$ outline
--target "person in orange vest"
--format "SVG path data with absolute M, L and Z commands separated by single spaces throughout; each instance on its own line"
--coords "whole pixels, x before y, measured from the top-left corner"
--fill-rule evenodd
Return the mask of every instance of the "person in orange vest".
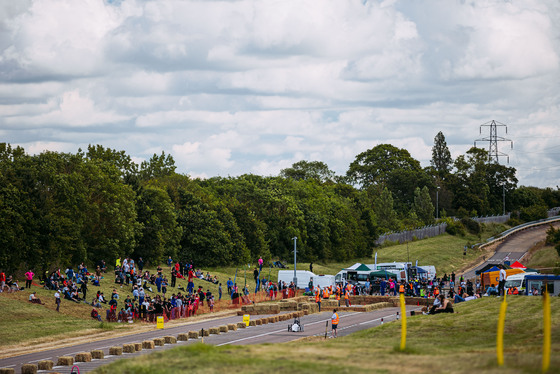
M 340 292 L 337 292 L 336 295 L 336 299 L 338 303 L 338 307 L 340 307 Z
M 513 295 L 518 295 L 519 293 L 519 291 L 517 287 L 514 287 L 513 290 Z
M 332 335 L 330 336 L 336 338 L 337 336 L 337 329 L 339 322 L 339 316 L 336 309 L 333 310 L 333 314 L 331 317 Z
M 399 293 L 404 294 L 405 292 L 405 288 L 404 284 L 401 283 L 399 287 Z
M 350 291 L 346 290 L 345 294 L 344 295 L 345 303 L 346 307 L 349 307 L 350 305 L 349 297 L 350 293 Z
M 315 294 L 315 300 L 318 306 L 319 312 L 321 312 L 321 301 L 320 288 L 318 287 Z
M 328 299 L 329 297 L 329 293 L 328 288 L 324 288 L 323 293 L 323 297 L 324 299 Z

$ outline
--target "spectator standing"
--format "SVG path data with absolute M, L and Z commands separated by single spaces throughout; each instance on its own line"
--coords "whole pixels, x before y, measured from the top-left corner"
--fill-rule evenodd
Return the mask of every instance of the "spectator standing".
M 2 271 L 0 271 L 0 293 L 3 292 L 6 284 L 6 276 L 4 272 Z
M 56 311 L 59 312 L 59 309 L 61 301 L 60 294 L 58 290 L 56 290 L 54 296 L 55 297 Z
M 32 281 L 34 276 L 34 274 L 30 269 L 29 271 L 25 273 L 26 281 L 25 289 L 26 288 L 31 288 Z
M 499 296 L 503 296 L 505 293 L 505 292 L 504 288 L 507 276 L 507 274 L 503 265 L 500 265 L 499 276 L 499 281 L 498 290 Z

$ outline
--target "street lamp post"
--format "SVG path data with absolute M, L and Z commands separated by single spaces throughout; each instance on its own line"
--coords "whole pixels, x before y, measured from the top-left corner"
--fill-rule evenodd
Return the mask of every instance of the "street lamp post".
M 295 237 L 293 238 L 294 242 L 294 274 L 293 281 L 296 288 L 297 288 L 297 277 L 296 273 L 297 261 L 297 248 L 296 250 L 297 237 Z
M 503 214 L 505 217 L 506 212 L 505 214 L 505 184 L 503 184 Z
M 436 190 L 436 220 L 440 219 L 439 218 L 439 191 L 440 187 L 438 186 Z

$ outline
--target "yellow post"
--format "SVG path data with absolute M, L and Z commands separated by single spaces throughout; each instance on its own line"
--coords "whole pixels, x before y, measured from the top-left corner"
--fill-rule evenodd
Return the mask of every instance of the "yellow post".
M 404 351 L 406 347 L 406 308 L 404 295 L 402 292 L 400 295 L 401 318 L 401 338 L 400 351 Z
M 250 315 L 248 314 L 244 314 L 243 317 L 243 321 L 246 325 L 248 327 L 250 323 Z
M 164 327 L 164 317 L 162 316 L 158 316 L 157 319 L 157 329 L 163 329 Z
M 543 296 L 543 347 L 542 370 L 543 374 L 548 371 L 550 363 L 551 341 L 551 322 L 550 301 L 550 297 L 546 289 Z
M 505 320 L 507 305 L 505 293 L 504 292 L 504 297 L 500 307 L 500 311 L 498 324 L 497 339 L 497 361 L 499 366 L 503 366 L 504 362 L 503 349 L 503 339 Z

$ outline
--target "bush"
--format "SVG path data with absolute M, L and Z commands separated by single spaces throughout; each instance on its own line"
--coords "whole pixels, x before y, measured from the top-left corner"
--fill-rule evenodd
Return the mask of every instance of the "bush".
M 460 222 L 470 233 L 479 235 L 478 234 L 481 232 L 481 228 L 479 223 L 470 218 L 462 218 Z
M 450 219 L 445 221 L 447 224 L 446 231 L 448 234 L 456 236 L 457 235 L 463 236 L 466 234 L 464 225 L 459 221 L 454 221 Z
M 523 222 L 517 218 L 513 217 L 512 217 L 505 223 L 509 226 L 513 227 L 521 225 Z
M 548 214 L 547 207 L 543 205 L 531 205 L 533 206 L 525 207 L 521 208 L 519 216 L 522 221 L 526 222 L 535 221 L 541 219 L 547 218 Z

